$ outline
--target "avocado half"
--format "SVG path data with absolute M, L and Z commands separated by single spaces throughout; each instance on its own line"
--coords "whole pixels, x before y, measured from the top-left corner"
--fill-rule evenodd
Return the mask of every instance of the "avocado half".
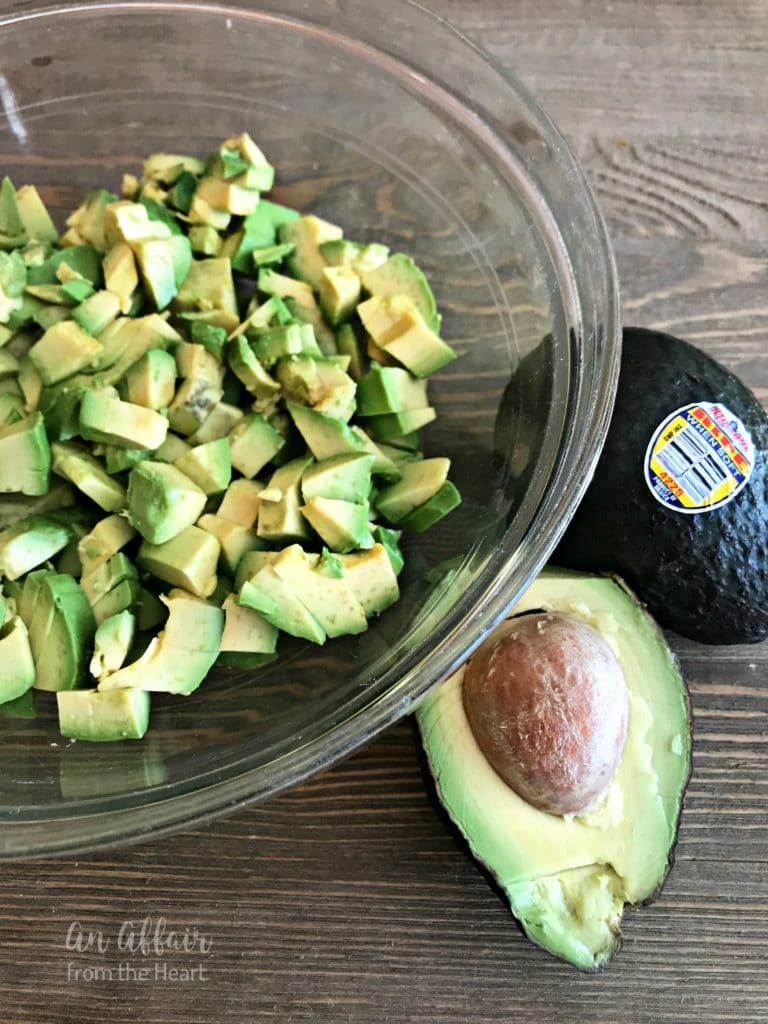
M 630 698 L 628 736 L 619 768 L 600 804 L 583 814 L 560 816 L 537 810 L 515 793 L 496 773 L 476 742 L 463 707 L 463 667 L 424 700 L 416 717 L 438 797 L 477 859 L 493 875 L 528 938 L 550 952 L 584 970 L 598 970 L 615 954 L 621 943 L 620 923 L 625 907 L 648 903 L 661 888 L 671 866 L 685 788 L 690 774 L 691 749 L 690 708 L 686 688 L 674 658 L 656 624 L 620 579 L 547 569 L 534 582 L 509 617 L 537 610 L 557 612 L 582 620 L 600 632 L 614 650 L 624 674 Z

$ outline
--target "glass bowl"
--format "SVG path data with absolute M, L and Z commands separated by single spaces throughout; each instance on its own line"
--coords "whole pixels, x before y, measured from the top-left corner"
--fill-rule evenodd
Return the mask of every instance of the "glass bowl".
M 19 184 L 33 182 L 59 218 L 95 185 L 119 189 L 122 172 L 138 170 L 144 154 L 159 150 L 205 154 L 229 134 L 249 131 L 278 167 L 278 199 L 342 224 L 350 238 L 381 241 L 414 255 L 432 282 L 445 319 L 443 333 L 462 357 L 432 380 L 439 420 L 425 432 L 426 451 L 450 455 L 464 504 L 430 533 L 409 538 L 401 601 L 363 634 L 317 648 L 285 640 L 279 660 L 255 672 L 217 671 L 190 698 L 155 698 L 149 736 L 141 743 L 106 744 L 66 743 L 57 733 L 54 701 L 43 695 L 36 721 L 0 717 L 0 857 L 46 855 L 159 834 L 276 793 L 339 759 L 409 711 L 418 699 L 459 664 L 516 599 L 550 554 L 590 478 L 605 433 L 615 389 L 619 351 L 617 287 L 609 240 L 585 176 L 553 124 L 520 85 L 465 38 L 410 0 L 388 0 L 386 7 L 347 0 L 277 0 L 244 5 L 165 2 L 71 3 L 57 8 L 18 2 L 0 21 L 0 165 Z

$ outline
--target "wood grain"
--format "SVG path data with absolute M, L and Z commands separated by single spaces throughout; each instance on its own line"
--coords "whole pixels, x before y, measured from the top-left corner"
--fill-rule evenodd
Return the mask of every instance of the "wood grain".
M 626 920 L 624 949 L 604 976 L 582 976 L 524 943 L 500 900 L 448 828 L 425 786 L 411 724 L 403 723 L 336 769 L 278 800 L 170 839 L 75 860 L 4 866 L 0 876 L 0 1014 L 5 1024 L 139 1021 L 187 1024 L 313 1021 L 362 1024 L 482 1024 L 508 1021 L 601 1024 L 768 1022 L 768 647 L 718 649 L 675 643 L 691 690 L 697 728 L 694 764 L 674 871 L 659 902 Z M 491 50 L 535 91 L 585 161 L 607 216 L 618 256 L 626 322 L 669 329 L 699 344 L 742 375 L 768 405 L 768 45 L 768 6 L 763 0 L 647 2 L 579 0 L 428 0 L 428 5 Z M 118 969 L 116 939 L 122 921 L 164 915 L 171 929 L 197 928 L 214 942 L 206 956 L 169 955 L 171 965 L 205 964 L 204 982 L 67 981 L 68 963 Z M 64 938 L 73 919 L 103 932 L 113 943 L 103 956 L 67 952 Z

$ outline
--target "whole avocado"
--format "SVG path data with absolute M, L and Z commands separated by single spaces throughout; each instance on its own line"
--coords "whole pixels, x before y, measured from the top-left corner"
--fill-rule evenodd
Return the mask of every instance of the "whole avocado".
M 664 333 L 636 328 L 624 329 L 624 346 L 619 384 L 611 426 L 592 483 L 553 559 L 555 564 L 586 571 L 604 570 L 617 571 L 642 599 L 660 623 L 686 637 L 706 643 L 729 644 L 760 642 L 768 635 L 768 417 L 754 395 L 730 372 L 688 343 Z M 677 409 L 703 403 L 715 403 L 741 422 L 752 439 L 751 474 L 742 489 L 719 507 L 686 513 L 668 507 L 653 493 L 646 479 L 646 461 L 649 443 Z

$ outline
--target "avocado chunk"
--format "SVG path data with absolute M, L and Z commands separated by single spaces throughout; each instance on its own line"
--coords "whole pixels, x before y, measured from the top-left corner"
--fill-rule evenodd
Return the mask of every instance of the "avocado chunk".
M 232 405 L 225 401 L 221 401 L 215 405 L 209 414 L 198 428 L 188 436 L 189 445 L 197 445 L 209 443 L 226 437 L 243 418 L 244 414 L 237 406 Z
M 174 398 L 177 372 L 175 358 L 163 349 L 150 349 L 127 370 L 125 377 L 125 391 L 128 402 L 154 410 L 160 410 L 168 407 Z
M 182 456 L 192 450 L 192 444 L 169 431 L 163 444 L 158 448 L 153 457 L 155 461 L 166 463 L 173 463 Z
M 220 645 L 222 653 L 251 653 L 270 654 L 275 653 L 279 631 L 255 610 L 237 603 L 237 594 L 229 594 L 221 605 L 225 615 L 225 624 Z
M 446 481 L 450 467 L 450 460 L 445 458 L 433 458 L 413 462 L 400 464 L 401 479 L 381 490 L 376 499 L 376 509 L 392 523 L 398 523 L 417 508 L 425 503 L 437 493 Z
M 103 345 L 88 334 L 75 321 L 65 320 L 50 327 L 39 341 L 35 343 L 29 351 L 29 357 L 44 385 L 52 385 L 73 375 L 79 371 L 96 365 L 103 351 Z
M 113 514 L 97 522 L 91 530 L 80 539 L 78 547 L 83 576 L 89 575 L 97 569 L 125 546 L 135 535 L 136 531 L 126 518 L 120 515 Z
M 278 364 L 277 375 L 286 400 L 312 406 L 315 410 L 345 421 L 349 420 L 355 411 L 356 383 L 335 361 L 299 356 L 282 359 Z
M 231 480 L 232 467 L 229 442 L 227 437 L 194 447 L 175 461 L 174 465 L 184 473 L 207 495 L 220 493 L 226 490 Z
M 317 285 L 319 304 L 325 318 L 333 327 L 351 319 L 360 300 L 361 288 L 360 276 L 350 267 L 344 266 L 324 267 L 321 273 Z
M 343 238 L 343 232 L 341 228 L 313 215 L 308 215 L 283 223 L 278 231 L 280 242 L 293 244 L 295 249 L 288 262 L 291 273 L 300 280 L 305 281 L 313 288 L 318 288 L 327 262 L 318 248 L 321 243 Z
M 138 556 L 138 562 L 141 568 L 175 587 L 179 587 L 200 598 L 211 597 L 216 587 L 216 569 L 220 554 L 220 543 L 214 535 L 196 526 L 189 526 L 167 541 L 159 544 L 151 544 L 146 541 L 141 545 Z
M 227 361 L 232 371 L 247 389 L 257 398 L 268 398 L 279 393 L 280 385 L 269 374 L 254 353 L 253 349 L 244 335 L 238 335 L 229 344 L 227 348 Z
M 130 472 L 127 496 L 129 521 L 149 544 L 159 545 L 169 541 L 195 522 L 203 511 L 207 496 L 191 479 L 175 466 L 150 460 L 136 465 Z
M 126 608 L 103 621 L 97 627 L 94 639 L 94 650 L 90 665 L 90 674 L 96 678 L 100 679 L 118 670 L 123 664 L 132 646 L 136 630 L 136 615 Z
M 308 468 L 303 475 L 301 484 L 302 494 L 305 503 L 316 497 L 329 498 L 362 505 L 367 503 L 371 492 L 372 480 L 371 474 L 374 457 L 369 453 L 357 453 L 346 455 L 339 455 L 323 460 Z
M 177 312 L 222 310 L 238 319 L 238 311 L 231 266 L 229 259 L 218 257 L 193 262 L 186 277 L 173 302 L 173 307 Z
M 120 315 L 121 309 L 119 297 L 110 291 L 104 290 L 102 291 L 94 292 L 77 306 L 72 312 L 72 318 L 91 336 L 97 337 Z
M 203 379 L 216 386 L 221 386 L 224 370 L 220 363 L 220 357 L 210 353 L 204 345 L 186 342 L 180 342 L 173 348 L 179 377 Z
M 81 686 L 90 654 L 96 625 L 86 594 L 69 574 L 43 573 L 36 581 L 30 601 L 23 595 L 23 617 L 28 630 L 30 645 L 35 665 L 35 688 L 48 691 L 70 690 Z
M 510 629 L 516 616 L 535 611 L 562 613 L 597 630 L 615 652 L 629 692 L 629 725 L 622 758 L 608 790 L 597 806 L 572 816 L 540 811 L 517 794 L 494 770 L 475 738 L 463 704 L 464 667 L 423 701 L 416 715 L 430 766 L 443 805 L 470 845 L 473 855 L 493 873 L 528 937 L 551 952 L 589 971 L 603 965 L 619 947 L 620 921 L 625 905 L 640 905 L 656 894 L 669 869 L 690 763 L 689 709 L 685 688 L 672 655 L 654 622 L 619 580 L 547 569 L 531 586 L 503 628 Z
M 285 438 L 261 415 L 254 412 L 243 417 L 230 432 L 228 437 L 232 466 L 246 477 L 251 478 L 257 475 L 266 464 L 270 462 L 285 445 Z
M 433 526 L 457 507 L 461 502 L 461 495 L 455 486 L 449 481 L 445 481 L 437 492 L 425 502 L 406 515 L 397 522 L 399 526 L 413 532 L 423 532 Z
M 401 536 L 401 531 L 392 530 L 382 526 L 376 526 L 372 531 L 374 539 L 377 543 L 382 545 L 386 551 L 396 577 L 401 573 L 404 567 L 404 558 L 399 543 Z
M 301 511 L 300 484 L 303 474 L 312 461 L 308 457 L 303 457 L 289 462 L 275 471 L 266 489 L 261 492 L 258 523 L 258 536 L 272 543 L 281 544 L 308 539 L 311 535 Z
M 128 314 L 131 308 L 132 297 L 139 283 L 139 277 L 134 255 L 132 250 L 126 242 L 119 242 L 106 253 L 103 262 L 103 271 L 106 289 L 117 297 L 122 314 Z
M 557 563 L 576 569 L 618 571 L 663 626 L 702 643 L 735 644 L 760 642 L 768 636 L 768 418 L 759 401 L 733 374 L 689 344 L 665 333 L 632 328 L 625 329 L 620 377 L 613 417 L 593 480 L 556 554 Z
M 180 385 L 172 402 L 168 409 L 168 421 L 171 429 L 183 434 L 190 435 L 199 429 L 222 398 L 222 388 L 204 378 L 188 378 Z
M 85 390 L 80 407 L 81 436 L 87 440 L 131 448 L 154 451 L 164 442 L 168 428 L 168 421 L 165 416 L 144 406 L 122 401 L 115 389 L 106 388 L 99 391 Z
M 386 298 L 375 296 L 357 306 L 357 312 L 375 344 L 387 356 L 396 360 L 417 377 L 428 377 L 458 357 L 456 352 L 441 339 L 428 325 L 414 304 L 408 297 L 397 295 Z
M 217 511 L 219 517 L 239 525 L 250 528 L 256 525 L 260 504 L 260 494 L 264 489 L 264 485 L 257 481 L 245 479 L 239 479 L 232 482 L 228 488 Z
M 14 616 L 0 629 L 0 704 L 17 699 L 23 695 L 33 686 L 35 679 L 35 668 L 26 627 L 20 616 Z
M 148 729 L 150 712 L 150 695 L 144 691 L 118 690 L 103 693 L 97 690 L 82 690 L 57 693 L 60 734 L 70 739 L 94 742 L 109 742 L 130 739 L 141 739 Z
M 363 608 L 367 618 L 380 614 L 399 599 L 399 589 L 396 572 L 387 549 L 383 544 L 377 543 L 365 551 L 339 555 L 344 580 Z
M 368 505 L 355 504 L 346 501 L 321 497 L 314 497 L 301 507 L 302 514 L 332 552 L 344 552 L 372 547 L 373 541 L 368 521 L 369 515 Z
M 436 410 L 430 407 L 368 417 L 365 422 L 366 429 L 374 440 L 386 442 L 410 436 L 436 419 Z
M 0 492 L 16 492 L 32 496 L 44 495 L 48 490 L 51 461 L 51 453 L 42 415 L 36 412 L 25 418 L 4 427 L 0 431 Z
M 357 275 L 375 270 L 387 261 L 390 252 L 387 247 L 378 243 L 362 244 L 343 239 L 324 242 L 320 244 L 319 249 L 327 264 L 331 267 L 350 267 Z
M 255 529 L 236 524 L 218 515 L 206 514 L 198 519 L 198 526 L 215 537 L 221 546 L 220 559 L 225 571 L 231 574 L 236 573 L 239 564 L 243 556 L 249 551 L 265 548 L 265 543 L 257 534 Z
M 33 239 L 54 244 L 58 241 L 58 232 L 38 191 L 33 185 L 24 185 L 17 192 L 16 198 L 19 217 L 24 231 L 28 239 Z
M 42 515 L 31 515 L 12 526 L 0 532 L 0 574 L 10 580 L 15 580 L 50 559 L 67 545 L 70 538 L 70 530 L 62 521 Z
M 296 426 L 313 455 L 319 462 L 338 455 L 359 454 L 367 449 L 365 443 L 355 431 L 342 420 L 322 412 L 310 408 L 295 402 L 287 402 L 287 408 Z
M 408 371 L 395 367 L 383 367 L 375 363 L 369 371 L 358 381 L 357 390 L 358 411 L 361 416 L 369 417 L 429 408 L 427 381 L 413 377 Z
M 425 276 L 410 257 L 401 253 L 395 253 L 384 262 L 373 268 L 360 270 L 364 290 L 371 296 L 386 298 L 397 296 L 404 296 L 410 299 L 429 328 L 436 333 L 440 331 L 440 318 L 438 314 L 434 297 Z
M 92 455 L 73 445 L 55 441 L 51 446 L 53 471 L 71 481 L 76 487 L 107 512 L 120 512 L 126 507 L 126 492 L 124 487 L 116 480 L 109 476 L 99 461 Z
M 367 620 L 362 606 L 343 578 L 337 578 L 323 573 L 319 566 L 319 556 L 305 553 L 299 545 L 292 545 L 283 550 L 272 564 L 272 569 L 291 589 L 329 637 L 358 634 L 367 630 Z
M 293 323 L 285 325 L 257 330 L 251 344 L 252 349 L 256 357 L 265 367 L 270 368 L 283 358 L 294 355 L 322 356 L 322 352 L 317 343 L 312 325 L 308 323 Z
M 292 587 L 287 584 L 275 570 L 273 564 L 266 564 L 243 584 L 239 592 L 238 603 L 256 611 L 277 629 L 299 638 L 308 640 L 319 645 L 324 644 L 326 637 L 325 630 L 296 595 Z
M 168 617 L 163 630 L 152 640 L 140 658 L 102 679 L 99 684 L 99 692 L 110 692 L 122 689 L 130 689 L 188 695 L 198 688 L 217 658 L 224 624 L 224 614 L 221 609 L 180 590 L 175 589 L 160 600 L 168 607 Z
M 140 587 L 137 570 L 126 556 L 121 552 L 114 555 L 90 573 L 82 577 L 81 586 L 90 604 L 97 625 L 125 610 L 132 608 L 138 599 Z

